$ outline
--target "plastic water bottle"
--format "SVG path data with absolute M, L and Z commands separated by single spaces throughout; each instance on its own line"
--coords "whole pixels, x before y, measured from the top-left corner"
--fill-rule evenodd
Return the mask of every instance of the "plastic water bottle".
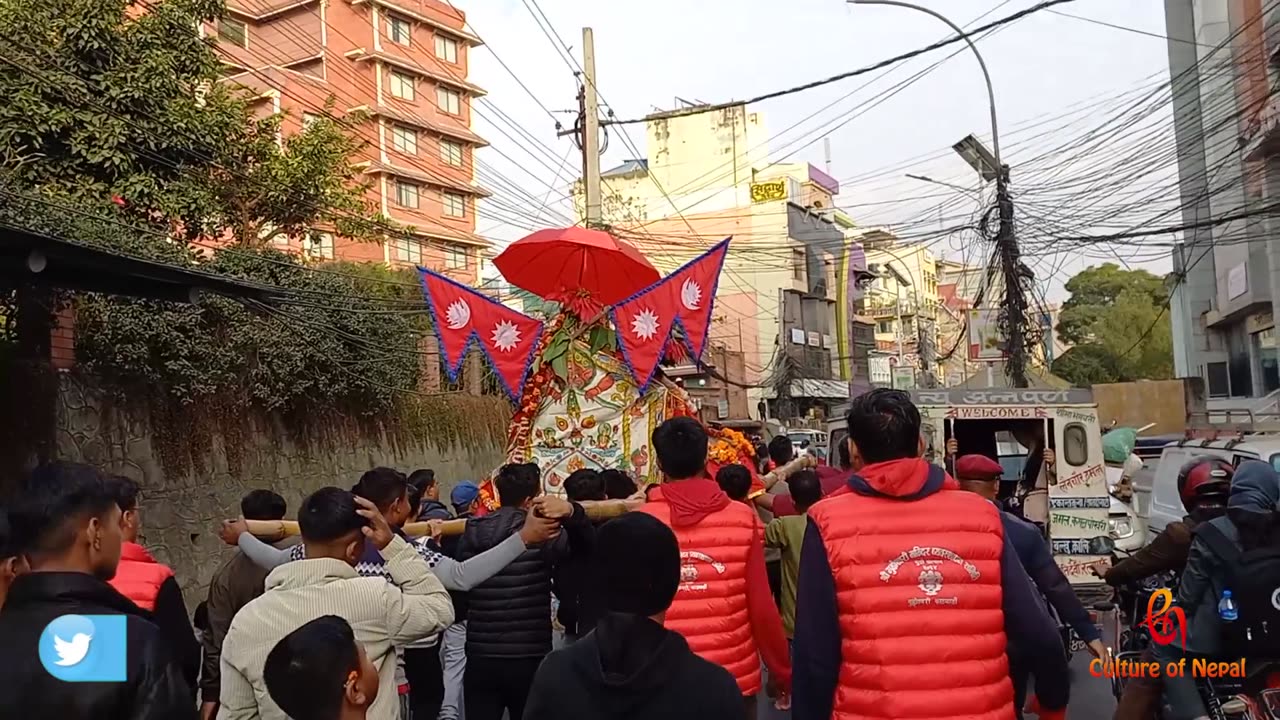
M 1220 619 L 1224 622 L 1235 622 L 1238 618 L 1238 606 L 1233 598 L 1231 590 L 1224 590 L 1222 597 L 1218 605 L 1218 611 Z

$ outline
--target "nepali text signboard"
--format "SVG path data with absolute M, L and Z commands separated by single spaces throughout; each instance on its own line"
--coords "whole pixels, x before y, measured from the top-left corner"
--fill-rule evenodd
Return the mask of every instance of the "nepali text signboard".
M 782 178 L 773 181 L 754 183 L 750 184 L 750 192 L 752 203 L 761 203 L 775 201 L 786 200 L 788 196 L 787 178 Z

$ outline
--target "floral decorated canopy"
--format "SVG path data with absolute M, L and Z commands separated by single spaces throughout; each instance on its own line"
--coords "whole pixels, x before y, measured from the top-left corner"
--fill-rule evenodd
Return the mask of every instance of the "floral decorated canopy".
M 621 469 L 643 485 L 659 480 L 650 439 L 655 427 L 669 417 L 698 415 L 685 392 L 659 374 L 659 364 L 665 356 L 695 361 L 702 356 L 707 340 L 718 279 L 728 248 L 728 239 L 661 280 L 639 253 L 624 243 L 610 250 L 607 242 L 580 228 L 536 233 L 513 245 L 496 260 L 500 269 L 518 271 L 521 282 L 508 274 L 508 279 L 562 306 L 559 314 L 545 324 L 439 274 L 419 268 L 449 379 L 455 379 L 467 350 L 475 344 L 482 351 L 516 408 L 508 437 L 506 462 L 535 462 L 541 467 L 545 492 L 563 494 L 563 479 L 578 468 Z M 711 429 L 709 473 L 728 462 L 741 462 L 755 473 L 754 448 L 740 433 Z M 540 278 L 528 269 L 538 255 L 556 258 L 558 280 Z M 492 482 L 482 484 L 482 498 L 489 507 L 496 506 Z M 563 285 L 576 271 L 583 281 L 575 293 Z M 637 277 L 657 280 L 637 289 Z

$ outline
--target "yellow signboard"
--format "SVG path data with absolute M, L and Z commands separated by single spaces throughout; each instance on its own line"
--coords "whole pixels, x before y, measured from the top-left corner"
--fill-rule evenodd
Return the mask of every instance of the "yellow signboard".
M 787 199 L 787 183 L 785 178 L 774 181 L 758 183 L 753 183 L 750 187 L 751 198 L 753 203 L 760 203 Z

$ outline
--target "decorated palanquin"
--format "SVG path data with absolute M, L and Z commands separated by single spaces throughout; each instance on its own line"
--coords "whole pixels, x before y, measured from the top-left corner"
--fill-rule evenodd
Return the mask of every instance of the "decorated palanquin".
M 697 415 L 686 393 L 660 373 L 661 361 L 690 363 L 703 356 L 718 277 L 727 249 L 727 239 L 672 274 L 636 288 L 637 278 L 657 277 L 657 273 L 634 249 L 601 232 L 573 228 L 574 243 L 561 236 L 540 244 L 534 257 L 516 261 L 521 244 L 551 231 L 543 231 L 511 245 L 495 262 L 511 282 L 561 304 L 560 312 L 548 322 L 537 320 L 429 270 L 419 269 L 448 375 L 455 382 L 468 348 L 478 345 L 515 409 L 508 436 L 505 461 L 538 463 L 546 493 L 563 494 L 563 481 L 576 469 L 622 469 L 642 486 L 660 480 L 650 439 L 654 429 L 669 417 Z M 555 266 L 538 272 L 528 267 L 561 251 L 564 258 L 551 264 L 561 268 L 596 267 L 601 275 L 615 268 L 600 258 L 617 259 L 598 247 L 581 247 L 584 233 L 603 234 L 620 247 L 632 269 L 604 278 L 582 273 L 547 286 Z M 723 463 L 740 462 L 755 471 L 754 447 L 736 431 L 711 428 L 708 470 L 712 475 Z M 490 510 L 498 505 L 493 485 L 488 478 L 481 485 L 482 502 Z

